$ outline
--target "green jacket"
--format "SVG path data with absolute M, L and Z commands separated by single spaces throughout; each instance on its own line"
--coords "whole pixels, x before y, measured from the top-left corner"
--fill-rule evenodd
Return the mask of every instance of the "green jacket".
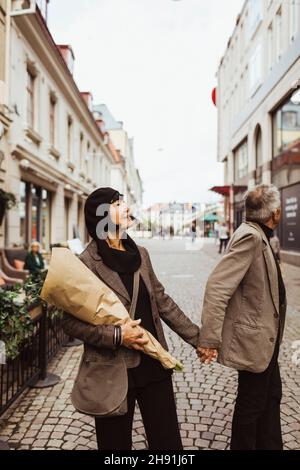
M 37 253 L 37 256 L 39 260 L 39 264 L 37 263 L 36 258 L 32 251 L 29 251 L 27 255 L 25 260 L 25 264 L 24 269 L 26 269 L 30 271 L 30 273 L 36 273 L 43 269 L 44 269 L 44 261 L 42 255 L 39 253 Z

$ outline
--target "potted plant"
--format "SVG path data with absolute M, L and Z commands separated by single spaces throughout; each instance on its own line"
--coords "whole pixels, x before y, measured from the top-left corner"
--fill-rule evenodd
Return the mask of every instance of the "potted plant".
M 17 201 L 15 196 L 13 193 L 7 192 L 2 189 L 0 189 L 0 225 L 2 224 L 6 210 L 8 210 L 16 206 L 17 205 Z

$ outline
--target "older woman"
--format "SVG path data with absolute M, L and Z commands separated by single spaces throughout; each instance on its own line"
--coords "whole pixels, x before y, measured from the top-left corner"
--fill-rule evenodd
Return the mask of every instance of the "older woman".
M 135 320 L 131 320 L 121 326 L 104 325 L 95 327 L 84 323 L 66 313 L 63 325 L 66 333 L 84 341 L 86 351 L 92 351 L 93 358 L 97 354 L 100 363 L 106 363 L 101 382 L 95 379 L 92 386 L 99 390 L 110 382 L 112 388 L 104 399 L 109 400 L 111 395 L 118 393 L 118 381 L 123 381 L 124 369 L 128 380 L 127 409 L 118 416 L 95 417 L 98 450 L 130 450 L 132 446 L 132 428 L 135 403 L 138 402 L 145 428 L 149 448 L 159 450 L 181 450 L 182 446 L 177 417 L 172 381 L 172 371 L 163 369 L 159 362 L 140 352 L 142 346 L 146 341 L 139 325 L 151 332 L 166 349 L 167 346 L 162 327 L 161 319 L 190 345 L 197 349 L 199 341 L 199 328 L 182 312 L 178 306 L 165 292 L 164 288 L 155 275 L 147 250 L 135 244 L 126 231 L 132 225 L 132 218 L 121 194 L 112 188 L 99 188 L 88 197 L 85 206 L 85 219 L 88 232 L 93 239 L 79 258 L 113 290 L 129 311 L 134 289 L 134 273 L 140 271 L 140 279 L 137 299 Z
M 25 263 L 24 268 L 25 269 L 29 270 L 31 274 L 36 274 L 40 272 L 44 269 L 44 261 L 42 256 L 40 252 L 40 243 L 36 241 L 33 241 L 31 245 L 31 249 L 28 253 L 25 259 Z

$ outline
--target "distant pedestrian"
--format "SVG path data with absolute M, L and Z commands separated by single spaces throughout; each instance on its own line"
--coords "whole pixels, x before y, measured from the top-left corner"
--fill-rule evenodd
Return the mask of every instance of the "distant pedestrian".
M 191 231 L 192 241 L 194 244 L 197 235 L 196 230 L 196 221 L 193 221 L 191 227 Z
M 40 246 L 39 242 L 35 241 L 33 241 L 31 245 L 31 249 L 28 253 L 25 259 L 25 262 L 24 269 L 29 270 L 30 274 L 37 274 L 43 270 L 44 270 L 44 261 L 41 253 L 40 252 Z
M 221 254 L 223 250 L 223 246 L 224 247 L 224 251 L 226 250 L 229 239 L 229 232 L 228 227 L 226 223 L 222 223 L 222 224 L 219 228 L 219 253 Z

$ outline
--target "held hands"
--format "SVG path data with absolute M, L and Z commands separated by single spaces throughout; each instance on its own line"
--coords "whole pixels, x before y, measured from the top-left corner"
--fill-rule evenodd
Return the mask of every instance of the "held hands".
M 218 352 L 216 349 L 204 348 L 198 347 L 197 350 L 197 354 L 200 359 L 201 363 L 207 364 L 211 364 L 217 357 L 218 356 Z
M 133 320 L 129 319 L 121 325 L 122 335 L 122 345 L 130 349 L 134 349 L 136 350 L 143 351 L 142 346 L 148 343 L 149 340 L 145 337 L 143 328 L 139 327 L 141 320 Z

